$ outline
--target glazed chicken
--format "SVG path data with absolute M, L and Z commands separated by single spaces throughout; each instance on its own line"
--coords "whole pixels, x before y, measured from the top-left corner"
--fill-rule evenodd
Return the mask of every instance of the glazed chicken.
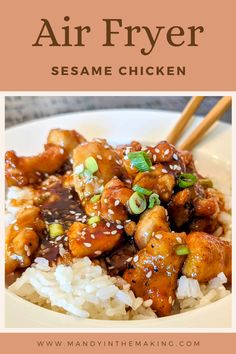
M 184 264 L 183 269 L 183 274 L 188 277 L 197 279 L 200 282 L 206 282 L 215 277 L 220 273 L 223 272 L 229 281 L 231 280 L 231 273 L 232 269 L 231 258 L 232 251 L 231 246 L 228 242 L 220 240 L 216 237 L 202 232 L 193 232 L 188 235 L 186 242 L 190 252 Z
M 87 197 L 91 197 L 96 194 L 102 194 L 105 184 L 109 182 L 114 176 L 118 177 L 122 176 L 123 170 L 122 165 L 121 167 L 122 162 L 116 152 L 107 144 L 106 140 L 100 140 L 98 141 L 94 141 L 81 144 L 73 151 L 73 157 L 74 181 L 75 189 L 78 194 L 81 201 L 84 201 Z M 95 167 L 96 171 L 92 175 L 88 173 L 88 169 L 85 168 L 86 160 L 91 157 L 95 160 Z
M 50 144 L 59 146 L 63 148 L 69 156 L 70 156 L 75 148 L 80 144 L 86 141 L 86 139 L 80 134 L 74 130 L 73 130 L 52 129 L 49 133 L 47 140 L 47 144 Z
M 79 144 L 85 140 L 81 135 L 74 131 L 55 129 L 50 131 L 47 141 L 47 143 L 44 147 L 44 152 L 35 156 L 29 157 L 18 157 L 14 151 L 7 151 L 5 161 L 6 169 L 6 179 L 8 186 L 23 186 L 31 184 L 40 183 L 44 179 L 44 175 L 52 174 L 59 170 L 61 166 L 65 163 L 74 148 Z
M 155 206 L 151 209 L 145 211 L 140 218 L 138 223 L 136 227 L 136 229 L 134 237 L 135 242 L 139 249 L 145 248 L 147 244 L 152 236 L 156 233 L 160 231 L 166 231 L 166 232 L 170 231 L 169 225 L 168 225 L 166 212 L 164 208 L 160 206 Z
M 123 182 L 116 177 L 113 177 L 105 186 L 104 190 L 102 194 L 101 203 L 101 217 L 106 220 L 113 222 L 119 221 L 124 222 L 128 217 L 127 203 L 133 192 L 130 188 L 127 188 Z
M 186 256 L 180 256 L 176 254 L 175 250 L 180 244 L 185 243 L 186 234 L 184 233 L 179 234 L 161 231 L 151 237 L 146 247 L 137 253 L 133 258 L 124 274 L 124 279 L 131 284 L 131 288 L 134 292 L 136 296 L 139 296 L 146 300 L 149 299 L 153 300 L 152 307 L 156 312 L 158 316 L 166 316 L 170 314 L 172 310 L 172 306 L 175 299 L 175 292 L 177 285 L 177 278 Z
M 103 253 L 111 250 L 116 246 L 117 246 L 121 237 L 122 230 L 111 224 L 107 225 L 103 223 L 88 225 L 78 222 L 72 224 L 72 225 L 68 231 L 69 244 L 69 248 L 71 252 L 74 257 L 83 257 L 88 256 L 94 258 L 99 256 Z
M 222 213 L 228 213 L 223 194 L 214 188 L 212 181 L 201 176 L 196 170 L 192 153 L 185 151 L 179 151 L 165 140 L 151 146 L 142 146 L 138 141 L 133 141 L 129 144 L 113 147 L 104 139 L 87 140 L 80 134 L 73 130 L 54 129 L 49 132 L 44 151 L 36 156 L 20 157 L 13 151 L 6 152 L 6 181 L 8 187 L 17 186 L 13 188 L 13 194 L 20 191 L 24 194 L 24 185 L 32 191 L 32 197 L 26 203 L 20 200 L 11 200 L 10 207 L 19 208 L 16 218 L 8 227 L 6 233 L 6 273 L 11 274 L 23 268 L 29 267 L 37 257 L 44 257 L 51 267 L 61 263 L 68 265 L 75 258 L 90 257 L 95 264 L 100 264 L 112 276 L 119 276 L 123 283 L 130 286 L 136 296 L 152 302 L 151 306 L 158 316 L 166 316 L 171 314 L 176 297 L 177 282 L 181 275 L 195 279 L 204 284 L 223 272 L 230 283 L 231 277 L 231 242 L 221 240 L 228 226 L 222 221 Z
M 44 229 L 44 224 L 40 218 L 40 209 L 33 206 L 29 206 L 24 209 L 19 213 L 16 221 L 9 225 L 6 231 L 6 253 L 5 258 L 6 266 L 6 275 L 14 271 L 18 268 L 23 268 L 27 267 L 31 264 L 31 260 L 34 255 L 34 253 L 37 249 L 39 244 L 39 238 L 38 234 Z

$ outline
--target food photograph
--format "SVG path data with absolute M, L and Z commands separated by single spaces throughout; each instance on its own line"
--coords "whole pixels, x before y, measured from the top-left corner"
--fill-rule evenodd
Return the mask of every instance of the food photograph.
M 12 96 L 5 99 L 6 149 L 5 158 L 6 195 L 5 200 L 5 273 L 6 277 L 5 312 L 6 328 L 125 328 L 132 330 L 170 328 L 231 328 L 232 295 L 231 290 L 232 266 L 231 225 L 231 97 L 195 96 L 112 96 Z

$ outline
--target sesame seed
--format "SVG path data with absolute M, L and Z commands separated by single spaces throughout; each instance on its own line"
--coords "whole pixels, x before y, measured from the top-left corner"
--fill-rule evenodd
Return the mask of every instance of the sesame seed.
M 92 246 L 91 243 L 83 242 L 85 243 L 83 243 L 85 247 L 90 248 Z
M 155 152 L 157 153 L 161 153 L 160 152 L 159 148 L 155 148 Z
M 119 199 L 118 201 L 117 199 L 114 204 L 114 206 L 118 206 L 120 203 Z
M 102 160 L 102 156 L 101 155 L 97 155 L 97 159 Z
M 14 230 L 18 231 L 19 229 L 20 228 L 16 225 L 14 225 L 13 229 L 14 227 Z
M 139 258 L 137 254 L 133 259 L 134 262 L 137 262 Z
M 170 296 L 168 300 L 169 304 L 172 304 L 172 297 Z
M 117 225 L 116 228 L 121 230 L 122 228 L 123 230 L 123 225 Z
M 112 225 L 108 222 L 107 221 L 106 225 L 108 228 Z
M 92 239 L 95 239 L 95 235 L 93 234 L 90 235 Z
M 176 241 L 179 243 L 182 243 L 182 239 L 180 237 L 176 237 Z
M 108 160 L 112 160 L 112 156 L 110 154 L 108 157 Z
M 104 231 L 103 234 L 108 235 L 110 235 L 110 231 Z
M 160 240 L 163 236 L 161 234 L 157 234 L 156 233 L 155 238 Z
M 164 156 L 168 155 L 170 151 L 169 149 L 166 149 L 164 153 Z
M 156 154 L 154 154 L 153 157 L 153 161 L 155 162 L 157 158 Z
M 116 224 L 121 224 L 121 221 L 120 220 L 116 220 Z
M 152 271 L 149 271 L 146 275 L 147 278 L 150 278 L 152 275 Z
M 106 197 L 104 200 L 105 205 L 106 204 L 108 203 L 108 199 Z
M 145 307 L 149 307 L 153 304 L 153 300 L 149 299 L 145 301 L 144 300 L 143 305 Z
M 127 262 L 131 262 L 132 261 L 132 257 L 130 257 L 125 261 Z
M 113 215 L 114 213 L 114 211 L 110 209 L 108 209 L 108 214 L 109 214 Z
M 94 254 L 99 255 L 103 254 L 102 253 L 102 251 L 98 250 L 94 252 Z
M 163 172 L 161 173 L 167 173 L 169 172 L 165 169 L 160 170 Z
M 112 236 L 113 235 L 117 234 L 117 230 L 112 230 L 114 231 L 111 231 Z
M 69 211 L 70 214 L 76 214 L 76 212 L 74 211 Z
M 173 154 L 173 159 L 177 161 L 178 159 L 178 157 L 176 153 Z

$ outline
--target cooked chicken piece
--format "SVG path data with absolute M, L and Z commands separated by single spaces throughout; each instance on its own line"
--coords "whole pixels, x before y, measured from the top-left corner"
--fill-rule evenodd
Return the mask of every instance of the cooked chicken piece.
M 140 296 L 145 300 L 150 299 L 153 301 L 152 308 L 156 311 L 158 316 L 166 316 L 170 314 L 172 310 L 172 306 L 175 299 L 175 291 L 177 287 L 177 281 L 178 275 L 186 256 L 180 256 L 176 254 L 175 250 L 181 243 L 185 243 L 186 234 L 182 233 L 178 234 L 169 232 L 159 231 L 156 235 L 151 237 L 146 247 L 136 254 L 124 274 L 124 279 L 131 284 L 131 288 L 134 292 L 136 296 Z
M 95 141 L 84 143 L 78 146 L 73 152 L 74 174 L 74 180 L 75 188 L 81 200 L 83 200 L 87 197 L 90 197 L 96 194 L 101 194 L 104 188 L 105 184 L 109 181 L 115 176 L 119 177 L 122 176 L 123 170 L 121 166 L 122 162 L 116 152 L 109 146 L 105 140 L 104 141 L 98 140 L 100 141 Z M 88 157 L 92 157 L 95 159 L 98 166 L 98 170 L 90 176 L 88 176 L 82 173 L 77 173 L 78 167 L 79 166 L 85 167 L 85 162 Z
M 206 199 L 207 198 L 200 199 L 200 198 L 195 200 L 193 203 L 194 207 L 194 213 L 196 216 L 200 216 L 213 217 L 216 213 L 218 214 L 220 210 L 219 209 L 218 203 L 216 198 L 214 197 L 213 197 Z
M 117 246 L 120 240 L 123 230 L 117 229 L 117 225 L 111 224 L 110 223 L 109 228 L 105 223 L 101 222 L 97 224 L 91 226 L 80 222 L 74 222 L 71 226 L 67 233 L 69 241 L 69 248 L 73 256 L 81 258 L 87 256 L 93 258 L 100 256 L 103 253 L 111 250 Z
M 81 143 L 86 141 L 86 139 L 80 134 L 74 130 L 53 129 L 49 131 L 49 134 L 47 140 L 47 144 L 51 144 L 60 146 L 61 147 L 66 151 L 69 156 L 75 148 Z
M 149 172 L 141 172 L 137 174 L 133 183 L 135 185 L 139 185 L 139 186 L 150 190 L 154 193 L 158 194 L 161 200 L 166 202 L 169 201 L 172 195 L 175 184 L 175 178 L 172 174 L 168 173 L 167 172 L 167 171 L 162 164 L 158 164 L 154 166 L 154 169 Z
M 174 160 L 175 162 L 179 160 L 179 154 L 175 147 L 167 142 L 168 141 L 161 141 L 154 147 L 147 147 L 150 152 L 151 152 L 153 161 L 156 162 L 156 161 L 159 163 L 167 162 L 171 162 Z M 157 156 L 153 158 L 153 155 Z M 174 153 L 176 155 L 173 157 Z
M 122 145 L 116 147 L 116 151 L 122 160 L 123 161 L 123 165 L 128 175 L 131 180 L 137 175 L 138 171 L 138 169 L 132 165 L 131 161 L 127 158 L 128 153 L 130 152 L 134 152 L 141 151 L 142 147 L 142 146 L 139 142 L 135 141 L 132 141 L 130 144 Z
M 105 258 L 105 260 L 107 264 L 108 271 L 110 275 L 114 276 L 119 274 L 123 274 L 127 267 L 127 264 L 131 261 L 133 256 L 137 253 L 137 251 L 136 247 L 132 244 L 127 243 L 123 245 L 122 245 L 110 255 L 109 256 Z
M 129 220 L 125 223 L 124 228 L 124 230 L 126 234 L 126 235 L 131 237 L 134 236 L 136 229 L 137 226 L 135 222 L 130 220 Z
M 179 228 L 185 225 L 188 229 L 192 230 L 210 232 L 214 232 L 218 224 L 217 219 L 218 215 L 223 204 L 221 200 L 216 196 L 209 194 L 199 183 L 195 183 L 195 185 L 189 188 L 186 188 L 178 192 L 172 196 L 171 200 L 168 205 L 168 210 L 170 218 L 170 222 L 174 227 Z
M 118 178 L 114 177 L 106 184 L 104 190 L 102 194 L 101 203 L 101 217 L 106 220 L 113 222 L 115 222 L 118 220 L 123 223 L 127 218 L 128 214 L 126 204 L 127 206 L 127 202 L 133 193 L 133 191 L 125 186 L 125 184 L 121 181 Z
M 116 177 L 114 177 L 106 184 L 103 193 L 95 196 L 95 200 L 92 198 L 88 198 L 84 199 L 83 203 L 86 214 L 90 216 L 99 215 L 104 219 L 108 221 L 115 222 L 118 220 L 121 222 L 126 221 L 128 212 L 127 213 L 126 204 L 128 200 L 133 193 L 133 191 L 125 186 L 125 184 Z
M 152 236 L 156 233 L 160 231 L 170 231 L 169 225 L 168 224 L 167 217 L 165 209 L 161 206 L 154 206 L 153 208 L 145 211 L 141 216 L 137 224 L 136 228 L 135 237 L 134 235 L 135 242 L 139 249 L 145 248 L 147 244 Z
M 44 174 L 51 174 L 57 171 L 63 164 L 67 158 L 67 154 L 63 148 L 55 145 L 47 144 L 44 152 L 38 155 L 30 157 L 18 157 L 14 151 L 10 151 L 6 152 L 5 163 L 6 178 L 8 186 L 24 186 L 29 184 L 33 184 L 37 183 L 41 181 Z
M 223 241 L 212 235 L 202 232 L 193 232 L 188 235 L 186 240 L 190 253 L 187 257 L 183 267 L 183 274 L 190 278 L 194 278 L 201 282 L 207 282 L 218 275 L 218 274 L 223 271 L 229 282 L 231 279 L 231 256 L 232 248 L 230 242 Z
M 6 235 L 6 246 L 5 267 L 6 275 L 14 271 L 18 268 L 23 268 L 27 267 L 31 264 L 31 260 L 34 253 L 38 247 L 39 243 L 39 238 L 38 234 L 44 229 L 44 224 L 40 218 L 40 208 L 31 206 L 23 209 L 17 216 L 17 220 L 7 228 Z
M 191 198 L 191 192 L 189 188 L 187 188 L 178 192 L 172 196 L 171 200 L 168 205 L 168 210 L 170 218 L 171 223 L 176 227 L 178 228 L 188 222 L 191 216 L 191 208 L 190 204 Z

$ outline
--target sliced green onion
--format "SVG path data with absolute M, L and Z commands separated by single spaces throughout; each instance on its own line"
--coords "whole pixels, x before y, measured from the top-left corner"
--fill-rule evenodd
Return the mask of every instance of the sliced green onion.
M 98 223 L 100 221 L 100 217 L 98 216 L 94 216 L 90 218 L 87 223 L 89 224 L 87 225 L 93 225 L 91 224 Z
M 190 253 L 190 252 L 189 248 L 185 245 L 179 245 L 175 250 L 176 254 L 181 256 L 182 255 L 186 255 Z
M 98 195 L 94 195 L 90 200 L 90 202 L 95 203 L 100 200 L 101 196 L 101 194 L 96 194 Z
M 49 225 L 49 233 L 51 238 L 54 238 L 60 236 L 64 234 L 64 229 L 62 225 L 58 223 L 54 223 Z
M 86 177 L 87 180 L 91 178 L 93 175 L 93 174 L 90 170 L 86 169 L 84 170 L 82 175 L 85 177 Z
M 187 188 L 194 185 L 197 180 L 197 177 L 194 175 L 190 173 L 184 173 L 179 176 L 178 183 L 177 183 L 179 187 L 183 188 Z
M 129 197 L 128 204 L 129 208 L 132 213 L 138 215 L 136 214 L 141 214 L 146 208 L 146 200 L 143 194 L 141 194 L 137 192 L 134 192 L 130 198 Z
M 154 193 L 150 195 L 149 200 L 149 204 L 148 208 L 152 209 L 154 206 L 155 205 L 160 205 L 161 203 L 160 199 L 158 194 Z
M 199 179 L 199 181 L 200 185 L 201 185 L 205 188 L 211 188 L 213 187 L 213 183 L 212 180 L 211 180 L 207 178 L 201 178 L 203 179 Z
M 128 153 L 128 157 L 134 167 L 136 167 L 140 172 L 150 171 L 150 168 L 152 165 L 151 161 L 147 153 L 143 151 L 138 151 L 140 152 L 132 152 Z
M 86 169 L 90 171 L 92 174 L 98 171 L 98 166 L 97 162 L 94 157 L 91 156 L 89 157 L 85 160 L 85 165 Z
M 84 170 L 84 164 L 80 164 L 76 166 L 74 170 L 75 174 L 80 175 Z
M 133 191 L 140 193 L 144 195 L 150 196 L 152 193 L 152 191 L 142 187 L 138 185 L 134 185 L 132 189 L 133 189 Z

